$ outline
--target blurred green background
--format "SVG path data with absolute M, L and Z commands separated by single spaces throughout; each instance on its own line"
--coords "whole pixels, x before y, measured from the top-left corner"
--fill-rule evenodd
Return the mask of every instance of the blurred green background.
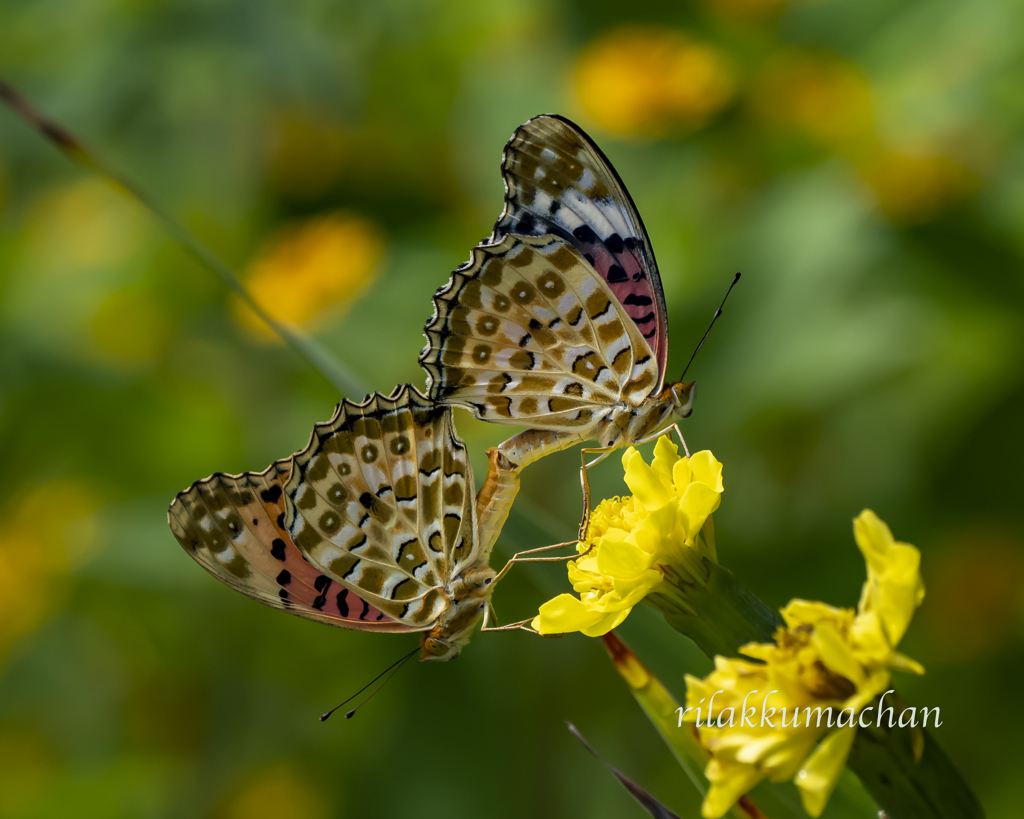
M 627 4 L 598 0 L 255 2 L 251 0 L 4 0 L 0 6 L 0 74 L 166 204 L 248 279 L 255 294 L 283 317 L 302 323 L 372 390 L 425 381 L 416 361 L 433 292 L 489 231 L 501 207 L 500 150 L 518 123 L 553 110 L 581 122 L 615 163 L 646 221 L 662 272 L 671 321 L 670 376 L 678 376 L 736 269 L 745 275 L 691 373 L 699 385 L 694 414 L 683 426 L 691 448 L 710 448 L 725 465 L 726 493 L 716 519 L 720 560 L 775 608 L 796 596 L 854 606 L 865 574 L 849 521 L 867 505 L 922 551 L 927 596 L 901 648 L 928 667 L 927 676 L 894 681 L 913 703 L 941 707 L 944 724 L 935 733 L 994 816 L 1019 816 L 1024 614 L 1024 506 L 1021 502 L 1024 297 L 1024 18 L 1011 0 L 719 1 Z M 407 668 L 357 719 L 319 724 L 316 716 L 360 687 L 415 640 L 336 631 L 264 608 L 221 586 L 184 555 L 164 522 L 173 493 L 213 471 L 258 470 L 304 445 L 313 422 L 328 419 L 339 396 L 291 351 L 273 340 L 133 200 L 69 163 L 8 112 L 0 113 L 0 701 L 0 817 L 18 817 L 620 817 L 642 813 L 563 727 L 570 718 L 605 756 L 685 816 L 697 816 L 699 799 L 626 692 L 598 642 L 578 635 L 546 641 L 521 633 L 477 635 L 457 663 Z M 579 519 L 578 454 L 571 450 L 531 467 L 495 558 L 572 536 Z M 648 609 L 635 611 L 620 633 L 681 698 L 683 673 L 705 673 L 711 664 Z M 495 594 L 502 619 L 523 618 L 567 585 L 562 567 L 521 567 Z M 457 422 L 483 475 L 482 451 L 511 433 L 458 414 Z M 855 782 L 845 779 L 826 816 L 873 816 Z M 592 476 L 596 498 L 624 491 L 615 457 Z

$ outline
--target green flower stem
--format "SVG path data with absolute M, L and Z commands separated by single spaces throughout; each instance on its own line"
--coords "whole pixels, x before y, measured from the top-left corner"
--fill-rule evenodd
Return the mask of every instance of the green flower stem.
M 906 728 L 859 728 L 847 764 L 890 819 L 981 819 L 984 814 L 979 802 L 953 764 L 927 730 Z M 737 655 L 741 646 L 750 642 L 772 642 L 775 630 L 782 622 L 775 613 L 738 583 L 730 571 L 704 557 L 683 571 L 670 566 L 663 566 L 667 581 L 644 600 L 662 612 L 669 625 L 692 640 L 708 657 Z M 916 762 L 913 750 L 916 732 L 919 747 L 923 739 L 923 753 Z M 671 748 L 673 734 L 665 738 Z M 652 711 L 640 701 L 650 717 Z
M 693 725 L 685 723 L 680 727 L 677 710 L 680 706 L 671 694 L 614 632 L 610 632 L 601 638 L 615 666 L 640 706 L 702 796 L 707 792 L 708 784 L 702 772 L 711 756 L 700 740 Z M 733 807 L 728 815 L 734 819 L 763 819 L 763 815 L 749 797 L 745 796 Z
M 708 656 L 735 656 L 739 646 L 751 642 L 771 642 L 776 629 L 783 623 L 778 615 L 738 583 L 730 571 L 705 557 L 693 575 L 685 576 L 672 566 L 663 566 L 666 582 L 644 600 L 659 610 L 672 627 L 692 640 Z

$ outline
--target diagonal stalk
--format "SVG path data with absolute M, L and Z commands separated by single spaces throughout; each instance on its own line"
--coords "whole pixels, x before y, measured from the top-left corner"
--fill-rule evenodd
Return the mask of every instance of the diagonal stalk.
M 366 393 L 366 388 L 354 374 L 317 342 L 289 324 L 273 319 L 248 292 L 235 273 L 208 246 L 135 183 L 112 168 L 67 129 L 43 114 L 9 84 L 0 78 L 0 99 L 35 130 L 77 164 L 104 178 L 129 195 L 150 212 L 170 236 L 213 272 L 263 321 L 288 344 L 318 373 L 343 395 L 360 396 Z

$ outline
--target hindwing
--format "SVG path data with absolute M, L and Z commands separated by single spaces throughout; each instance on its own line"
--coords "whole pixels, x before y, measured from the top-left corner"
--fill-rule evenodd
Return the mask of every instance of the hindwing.
M 373 631 L 412 631 L 410 627 L 388 616 L 346 586 L 336 583 L 299 550 L 284 527 L 286 505 L 284 487 L 293 467 L 291 458 L 275 462 L 263 472 L 233 475 L 218 473 L 195 483 L 176 497 L 169 509 L 168 520 L 173 533 L 187 553 L 215 577 L 231 587 L 263 603 L 306 618 L 350 629 Z

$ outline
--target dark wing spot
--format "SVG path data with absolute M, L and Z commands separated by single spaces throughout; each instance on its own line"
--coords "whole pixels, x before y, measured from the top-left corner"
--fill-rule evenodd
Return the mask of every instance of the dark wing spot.
M 617 233 L 613 233 L 603 241 L 605 245 L 611 253 L 617 255 L 623 251 L 624 247 L 624 243 L 622 238 Z
M 320 574 L 314 582 L 314 587 L 317 592 L 323 593 L 331 585 L 332 581 L 327 575 Z
M 286 560 L 286 543 L 280 538 L 275 538 L 272 543 L 271 553 L 273 557 L 282 562 Z
M 282 600 L 288 600 L 290 595 L 287 590 L 281 589 L 279 592 L 279 598 Z
M 363 604 L 363 611 L 360 613 L 359 618 L 361 620 L 365 620 L 369 613 L 370 606 L 368 602 L 364 600 L 360 600 Z
M 633 293 L 629 293 L 623 301 L 624 305 L 648 306 L 652 304 L 652 299 L 649 297 Z
M 290 584 L 292 578 L 290 572 L 287 570 L 282 570 L 277 577 L 276 580 L 277 583 L 282 586 L 286 586 Z
M 652 311 L 642 317 L 638 318 L 634 318 L 634 322 L 638 325 L 646 323 L 652 321 L 654 321 L 656 317 L 654 312 Z
M 573 236 L 582 243 L 587 244 L 591 244 L 598 241 L 598 237 L 591 227 L 587 225 L 579 225 L 573 232 Z
M 606 279 L 610 283 L 619 283 L 626 282 L 630 279 L 623 268 L 620 265 L 616 264 L 609 268 Z
M 349 608 L 347 600 L 348 592 L 347 590 L 342 590 L 337 594 L 336 602 L 339 612 L 342 617 L 347 617 L 349 612 Z
M 282 487 L 279 485 L 274 485 L 268 489 L 262 490 L 260 494 L 262 500 L 266 503 L 276 503 L 282 494 Z

